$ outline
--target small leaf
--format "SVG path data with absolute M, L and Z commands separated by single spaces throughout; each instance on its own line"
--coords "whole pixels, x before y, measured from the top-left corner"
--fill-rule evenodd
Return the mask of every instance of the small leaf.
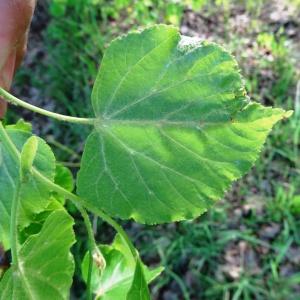
M 74 187 L 74 181 L 72 173 L 69 169 L 61 164 L 56 164 L 55 176 L 54 181 L 57 185 L 59 185 L 65 189 L 71 192 L 73 191 Z
M 127 295 L 127 300 L 149 300 L 151 299 L 149 290 L 146 279 L 145 278 L 144 271 L 140 259 L 137 259 L 135 271 L 133 281 L 130 289 Z
M 21 171 L 21 177 L 25 176 L 23 175 L 29 172 L 33 166 L 33 163 L 37 153 L 38 145 L 38 141 L 37 137 L 33 136 L 31 136 L 26 142 L 23 147 L 21 153 L 20 163 L 21 167 L 20 169 Z
M 10 216 L 12 200 L 14 199 L 16 191 L 16 187 L 19 183 L 20 178 L 19 174 L 20 166 L 20 159 L 14 156 L 9 147 L 0 137 L 0 221 L 0 241 L 6 250 L 10 247 L 9 235 L 10 229 Z M 23 184 L 21 190 L 21 198 L 18 216 L 19 214 L 18 220 L 20 228 L 21 229 L 29 225 L 34 218 L 34 215 L 42 212 L 49 203 L 50 197 L 50 193 L 47 187 L 30 175 L 26 184 Z M 37 137 L 38 143 L 37 151 L 32 166 L 50 180 L 54 179 L 55 158 L 49 146 L 41 139 Z M 26 142 L 32 135 L 29 133 L 24 131 L 12 129 L 7 129 L 6 132 L 18 150 L 20 152 Z
M 58 185 L 71 192 L 73 191 L 74 187 L 74 181 L 72 173 L 69 169 L 61 164 L 57 163 L 59 164 L 56 164 L 55 174 L 54 183 Z M 65 199 L 63 196 L 56 194 L 58 193 L 53 192 L 53 195 L 55 198 L 56 199 L 63 204 L 65 203 Z
M 117 235 L 112 245 L 109 246 L 101 244 L 100 249 L 106 261 L 106 268 L 101 272 L 94 262 L 92 273 L 92 291 L 97 295 L 96 299 L 107 300 L 127 300 L 126 296 L 132 284 L 136 267 L 136 263 L 132 264 L 132 255 L 127 256 L 127 250 L 123 253 L 118 249 L 126 249 L 127 247 L 122 241 L 122 239 Z M 155 279 L 162 271 L 161 266 L 150 271 L 146 266 L 141 264 L 146 280 L 148 283 Z M 89 260 L 89 256 L 87 252 L 82 265 L 83 278 L 86 282 L 87 279 Z
M 112 216 L 124 219 L 133 219 L 141 223 L 154 224 L 195 218 L 203 213 L 225 194 L 233 182 L 248 172 L 257 159 L 268 134 L 275 123 L 291 114 L 279 109 L 266 108 L 257 103 L 249 102 L 236 61 L 230 54 L 218 45 L 207 42 L 198 42 L 192 39 L 180 36 L 178 30 L 170 26 L 159 25 L 115 39 L 105 52 L 92 94 L 92 104 L 98 120 L 86 143 L 77 182 L 79 195 L 87 201 L 88 205 L 104 210 Z
M 35 300 L 39 299 L 48 300 L 60 300 L 69 299 L 69 291 L 72 281 L 74 270 L 74 262 L 70 252 L 71 245 L 75 242 L 73 228 L 73 219 L 63 210 L 58 210 L 50 214 L 39 233 L 28 238 L 18 251 L 19 265 L 11 267 L 5 274 L 0 283 L 0 300 Z
M 11 129 L 20 130 L 30 133 L 32 132 L 32 127 L 31 123 L 27 122 L 26 123 L 23 119 L 19 119 L 21 120 L 18 120 L 16 124 L 11 125 L 7 125 L 6 128 L 7 129 Z

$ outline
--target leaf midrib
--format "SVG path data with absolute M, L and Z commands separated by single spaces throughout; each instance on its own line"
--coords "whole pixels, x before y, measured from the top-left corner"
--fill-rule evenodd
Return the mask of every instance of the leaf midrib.
M 97 120 L 95 123 L 95 127 L 100 129 L 103 128 L 107 129 L 108 128 L 117 125 L 141 126 L 146 127 L 144 126 L 161 127 L 166 126 L 184 128 L 197 128 L 201 129 L 205 126 L 210 125 L 220 125 L 229 124 L 235 121 L 231 119 L 229 119 L 224 121 L 224 120 L 216 122 L 198 120 L 200 121 L 174 121 L 161 119 L 159 120 L 154 120 L 156 119 L 151 120 L 147 119 L 145 120 L 131 119 L 133 120 L 119 119 L 112 119 L 108 120 L 103 118 L 104 119 Z

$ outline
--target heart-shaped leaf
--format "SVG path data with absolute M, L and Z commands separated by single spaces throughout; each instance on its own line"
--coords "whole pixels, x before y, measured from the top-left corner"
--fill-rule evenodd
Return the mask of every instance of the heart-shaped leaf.
M 5 274 L 0 283 L 0 300 L 35 300 L 39 299 L 48 300 L 65 300 L 69 298 L 69 290 L 72 282 L 72 278 L 74 271 L 74 262 L 69 250 L 75 241 L 72 227 L 73 225 L 73 219 L 63 210 L 56 210 L 49 215 L 44 224 L 41 230 L 37 235 L 33 235 L 27 239 L 18 252 L 18 265 L 11 267 Z
M 175 221 L 197 217 L 222 197 L 233 181 L 239 178 L 249 170 L 257 158 L 268 134 L 274 124 L 281 119 L 289 115 L 282 110 L 263 107 L 257 103 L 250 102 L 246 94 L 236 61 L 228 52 L 216 44 L 204 42 L 200 43 L 180 36 L 179 32 L 173 27 L 160 25 L 116 39 L 106 50 L 92 94 L 92 102 L 97 119 L 95 129 L 88 138 L 85 148 L 78 179 L 78 192 L 90 205 L 104 210 L 111 215 L 125 219 L 132 218 L 137 221 L 150 224 Z

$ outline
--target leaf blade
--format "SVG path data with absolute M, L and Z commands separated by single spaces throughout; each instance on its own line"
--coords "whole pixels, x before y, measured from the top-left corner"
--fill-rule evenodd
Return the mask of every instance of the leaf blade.
M 5 249 L 9 249 L 10 245 L 9 236 L 10 228 L 10 215 L 12 200 L 16 195 L 16 187 L 19 183 L 20 179 L 19 175 L 20 159 L 11 153 L 9 148 L 4 141 L 0 141 L 0 210 L 0 240 L 3 244 Z M 21 193 L 22 197 L 20 202 L 19 217 L 18 221 L 21 228 L 26 227 L 31 221 L 35 213 L 39 213 L 48 205 L 50 194 L 47 188 L 37 180 L 30 176 L 27 183 L 22 186 Z M 37 153 L 34 159 L 33 166 L 46 177 L 51 180 L 54 180 L 55 164 L 55 158 L 49 146 L 41 139 L 37 137 L 38 143 L 38 148 Z M 18 151 L 20 152 L 23 146 L 32 135 L 28 132 L 22 130 L 6 129 L 6 132 Z
M 100 245 L 100 249 L 106 261 L 106 267 L 102 272 L 99 272 L 99 268 L 94 262 L 93 266 L 91 286 L 93 291 L 96 296 L 96 299 L 107 300 L 112 300 L 116 299 L 121 300 L 126 300 L 126 297 L 131 287 L 134 277 L 136 266 L 135 259 L 132 263 L 132 257 L 127 255 L 126 246 L 118 234 L 111 245 Z M 163 271 L 163 268 L 159 267 L 149 270 L 140 260 L 140 266 L 143 270 L 146 282 L 150 283 L 153 280 Z M 84 259 L 82 266 L 83 277 L 86 282 L 87 279 L 89 260 L 89 255 L 87 254 Z
M 49 215 L 39 233 L 28 238 L 19 250 L 18 257 L 20 262 L 18 267 L 12 267 L 5 273 L 3 278 L 0 283 L 1 294 L 0 299 L 22 299 L 26 300 L 47 299 L 67 299 L 72 281 L 72 277 L 74 272 L 74 262 L 69 251 L 75 241 L 73 229 L 73 219 L 63 210 L 56 210 Z
M 128 300 L 137 300 L 135 299 L 144 300 L 149 300 L 151 299 L 149 290 L 147 282 L 145 277 L 143 268 L 140 259 L 137 259 L 135 271 L 132 284 L 126 298 Z
M 199 216 L 221 198 L 234 180 L 238 179 L 248 171 L 257 159 L 268 133 L 274 124 L 288 115 L 283 110 L 267 108 L 249 101 L 244 88 L 237 64 L 233 57 L 221 47 L 211 43 L 189 43 L 184 45 L 185 41 L 173 27 L 163 26 L 155 26 L 138 33 L 133 33 L 114 41 L 105 53 L 92 95 L 92 102 L 98 121 L 93 131 L 87 140 L 77 181 L 78 193 L 92 206 L 102 209 L 113 216 L 125 219 L 133 219 L 141 223 L 154 224 L 190 219 Z

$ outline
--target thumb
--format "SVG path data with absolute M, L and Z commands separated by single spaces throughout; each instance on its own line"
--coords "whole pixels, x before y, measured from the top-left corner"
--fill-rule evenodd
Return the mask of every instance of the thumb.
M 9 89 L 14 75 L 15 70 L 21 62 L 26 47 L 28 30 L 34 9 L 35 4 L 35 0 L 0 0 L 0 86 L 5 89 Z M 0 99 L 0 119 L 4 116 L 6 109 L 6 103 Z
M 9 90 L 10 88 L 13 77 L 15 71 L 17 55 L 17 50 L 13 50 L 10 54 L 6 62 L 1 71 L 0 76 L 0 87 L 5 88 L 3 89 Z M 4 116 L 6 111 L 7 105 L 5 101 L 0 98 L 0 118 Z

